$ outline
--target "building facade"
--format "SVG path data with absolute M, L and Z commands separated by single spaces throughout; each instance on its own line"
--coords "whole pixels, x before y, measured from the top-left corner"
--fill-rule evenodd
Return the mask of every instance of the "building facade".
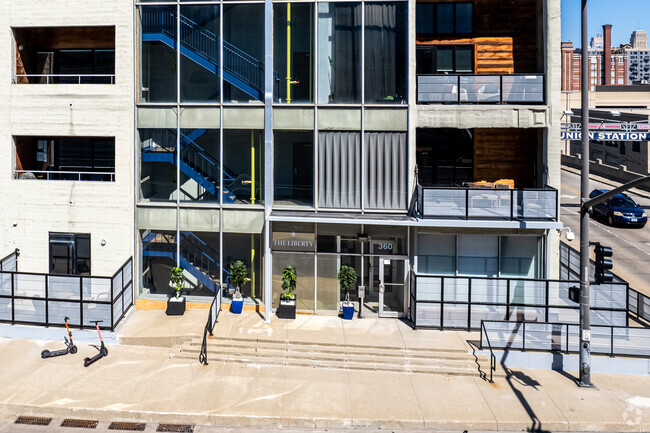
M 5 40 L 11 41 L 12 75 L 1 88 L 9 101 L 3 127 L 6 172 L 4 189 L 16 194 L 13 207 L 4 209 L 1 244 L 19 247 L 28 266 L 43 273 L 60 233 L 77 247 L 67 262 L 82 263 L 86 233 L 90 244 L 89 272 L 110 272 L 127 256 L 134 255 L 136 308 L 161 308 L 170 292 L 169 272 L 175 264 L 185 269 L 189 300 L 208 303 L 218 290 L 230 297 L 229 265 L 240 259 L 248 266 L 250 280 L 242 288 L 246 301 L 270 318 L 279 301 L 283 269 L 290 264 L 297 269 L 297 310 L 321 314 L 337 314 L 342 298 L 336 274 L 341 265 L 354 266 L 365 289 L 364 313 L 398 318 L 413 313 L 411 297 L 419 275 L 538 279 L 558 277 L 558 190 L 560 183 L 560 81 L 559 0 L 410 2 L 404 1 L 201 1 L 128 1 L 78 8 L 75 1 L 53 14 L 27 6 L 4 5 Z M 418 310 L 421 320 L 435 320 L 442 312 L 434 305 Z M 460 285 L 453 296 L 463 297 Z

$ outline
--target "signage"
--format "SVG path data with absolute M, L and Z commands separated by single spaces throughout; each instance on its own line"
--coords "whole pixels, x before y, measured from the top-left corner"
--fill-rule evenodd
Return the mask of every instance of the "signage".
M 316 248 L 315 233 L 278 232 L 273 232 L 272 250 L 281 251 L 311 252 L 315 252 Z
M 365 286 L 361 285 L 359 286 L 358 287 L 358 298 L 364 298 L 365 296 Z
M 606 131 L 601 131 L 597 132 L 589 132 L 589 140 L 608 141 L 646 141 L 650 140 L 650 132 L 640 132 L 622 131 L 618 132 Z M 582 136 L 581 132 L 575 131 L 561 131 L 561 140 L 581 140 Z
M 372 244 L 372 254 L 384 254 L 389 255 L 394 253 L 395 242 L 391 240 L 373 240 L 371 244 Z

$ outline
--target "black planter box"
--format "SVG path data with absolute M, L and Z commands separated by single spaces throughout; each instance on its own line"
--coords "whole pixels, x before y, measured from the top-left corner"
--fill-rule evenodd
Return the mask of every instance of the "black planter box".
M 280 303 L 278 308 L 276 311 L 276 317 L 283 319 L 295 319 L 296 315 L 296 299 L 295 297 L 292 299 L 288 299 L 286 300 L 280 299 Z
M 167 304 L 166 314 L 172 316 L 183 315 L 186 309 L 186 298 L 182 297 L 178 298 L 172 297 L 168 299 Z

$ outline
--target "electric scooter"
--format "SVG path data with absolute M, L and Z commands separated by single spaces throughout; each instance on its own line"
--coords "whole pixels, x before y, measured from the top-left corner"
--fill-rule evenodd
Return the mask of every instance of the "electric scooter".
M 41 356 L 43 359 L 65 355 L 69 353 L 74 355 L 77 351 L 77 346 L 73 342 L 71 332 L 69 328 L 68 323 L 69 317 L 66 316 L 64 319 L 69 338 L 64 337 L 66 348 L 61 350 L 51 351 L 46 349 L 41 352 Z
M 90 323 L 95 323 L 96 327 L 101 343 L 100 347 L 92 345 L 99 350 L 99 353 L 91 358 L 87 357 L 84 360 L 84 367 L 87 367 L 95 362 L 100 359 L 108 355 L 108 351 L 104 344 L 100 331 L 98 324 L 102 322 L 101 320 L 97 321 L 93 321 Z

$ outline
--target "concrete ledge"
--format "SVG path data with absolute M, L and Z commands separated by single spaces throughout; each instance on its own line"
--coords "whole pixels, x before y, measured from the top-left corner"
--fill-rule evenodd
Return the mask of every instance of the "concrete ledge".
M 624 183 L 632 181 L 645 176 L 645 175 L 627 170 L 627 167 L 623 165 L 619 166 L 613 166 L 606 164 L 600 159 L 596 159 L 595 161 L 590 161 L 590 174 L 595 174 L 616 182 L 620 182 Z M 561 154 L 561 164 L 580 170 L 582 166 L 582 155 L 577 156 Z M 650 184 L 638 185 L 635 189 L 639 189 L 650 192 Z
M 136 311 L 166 311 L 167 300 L 140 299 L 136 299 L 134 303 Z M 186 307 L 189 310 L 207 310 L 211 307 L 211 302 L 187 302 Z M 265 312 L 264 305 L 258 304 L 247 304 L 245 303 L 243 307 L 243 311 Z M 231 303 L 221 303 L 221 311 L 230 311 Z

